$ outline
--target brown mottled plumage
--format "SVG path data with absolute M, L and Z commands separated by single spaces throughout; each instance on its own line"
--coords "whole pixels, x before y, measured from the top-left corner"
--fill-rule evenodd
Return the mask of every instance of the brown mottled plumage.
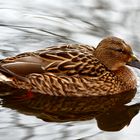
M 17 56 L 1 60 L 0 65 L 0 72 L 4 75 L 9 78 L 10 81 L 5 82 L 17 88 L 20 88 L 51 95 L 62 96 L 90 96 L 94 95 L 98 96 L 103 95 L 114 94 L 126 91 L 132 89 L 136 89 L 136 80 L 134 75 L 131 71 L 125 64 L 140 68 L 140 64 L 138 60 L 134 56 L 131 47 L 122 40 L 116 37 L 109 37 L 102 40 L 96 48 L 86 45 L 73 44 L 67 45 L 63 45 L 48 47 L 46 49 L 33 52 L 29 52 L 17 55 Z

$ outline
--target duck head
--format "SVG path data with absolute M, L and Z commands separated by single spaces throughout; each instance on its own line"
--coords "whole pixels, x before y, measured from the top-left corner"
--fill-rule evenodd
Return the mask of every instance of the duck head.
M 127 65 L 138 68 L 140 69 L 140 62 L 133 53 L 132 49 L 131 49 L 130 45 L 129 45 L 121 39 L 116 37 L 107 37 L 100 42 L 95 51 L 95 55 L 101 62 L 103 64 L 109 69 L 112 70 L 117 70 L 121 67 L 125 65 Z

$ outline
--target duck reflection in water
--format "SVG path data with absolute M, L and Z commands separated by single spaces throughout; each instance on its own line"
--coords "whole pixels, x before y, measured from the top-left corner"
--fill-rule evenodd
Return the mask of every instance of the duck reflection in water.
M 105 96 L 80 97 L 75 97 L 53 96 L 45 95 L 38 93 L 33 94 L 33 96 L 29 98 L 22 98 L 26 91 L 22 90 L 18 90 L 17 89 L 13 90 L 14 95 L 11 95 L 3 97 L 2 106 L 17 110 L 19 112 L 27 115 L 31 115 L 36 116 L 36 117 L 48 122 L 61 122 L 78 121 L 82 121 L 86 120 L 95 119 L 97 120 L 97 124 L 100 129 L 106 131 L 117 131 L 121 130 L 125 126 L 129 125 L 133 117 L 138 113 L 140 108 L 140 104 L 139 103 L 132 105 L 125 105 L 125 104 L 130 102 L 133 98 L 135 96 L 136 90 L 132 90 L 130 91 L 118 94 Z

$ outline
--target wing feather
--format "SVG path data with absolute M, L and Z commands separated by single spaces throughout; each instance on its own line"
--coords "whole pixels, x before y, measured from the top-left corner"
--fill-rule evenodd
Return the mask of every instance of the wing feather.
M 105 66 L 101 65 L 99 61 L 94 55 L 94 51 L 95 51 L 94 47 L 85 45 L 73 44 L 69 45 L 64 45 L 48 47 L 48 48 L 34 52 L 29 52 L 20 54 L 14 57 L 9 58 L 2 60 L 0 64 L 2 66 L 6 65 L 3 67 L 9 71 L 11 71 L 17 75 L 24 76 L 28 75 L 32 73 L 38 73 L 38 74 L 50 72 L 56 75 L 73 75 L 80 74 L 78 75 L 96 76 L 94 77 L 99 76 L 105 72 L 106 70 Z M 27 71 L 25 72 L 20 72 L 19 67 L 23 68 L 24 66 L 24 71 Z

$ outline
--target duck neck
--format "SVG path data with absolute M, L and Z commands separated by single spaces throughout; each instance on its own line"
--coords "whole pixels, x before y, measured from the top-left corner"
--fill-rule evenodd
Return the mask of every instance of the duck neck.
M 123 66 L 121 67 L 117 70 L 114 71 L 115 75 L 117 75 L 117 76 L 119 80 L 120 82 L 121 80 L 121 84 L 124 86 L 122 87 L 127 89 L 125 90 L 134 89 L 136 88 L 137 81 L 136 83 L 136 77 L 131 69 L 126 66 Z

